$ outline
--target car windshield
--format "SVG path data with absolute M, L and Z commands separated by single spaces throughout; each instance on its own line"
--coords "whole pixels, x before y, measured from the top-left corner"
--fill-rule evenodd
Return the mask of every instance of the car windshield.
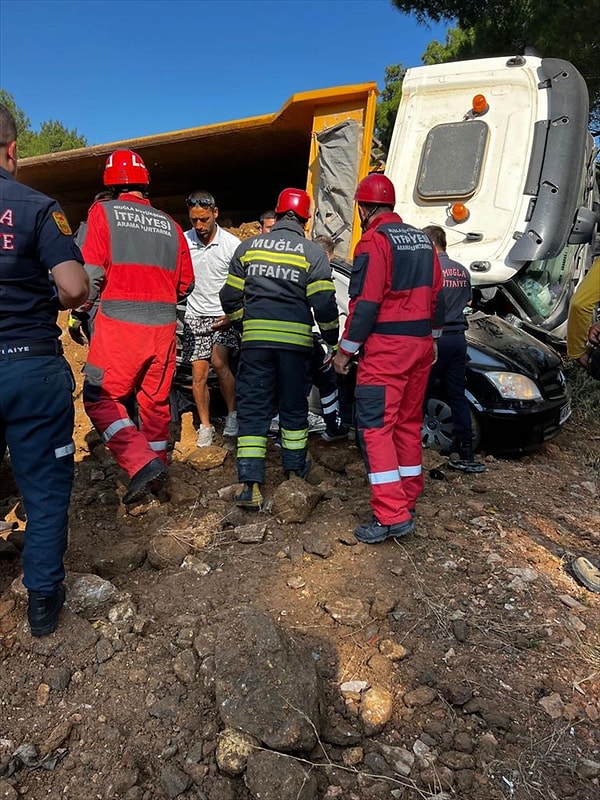
M 549 317 L 559 304 L 568 288 L 568 284 L 573 272 L 573 263 L 578 250 L 578 245 L 566 245 L 564 249 L 554 258 L 532 261 L 519 274 L 516 280 L 517 284 L 537 313 L 544 318 Z

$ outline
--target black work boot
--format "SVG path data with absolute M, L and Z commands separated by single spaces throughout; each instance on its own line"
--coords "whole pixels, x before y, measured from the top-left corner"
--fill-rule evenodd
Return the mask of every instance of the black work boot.
M 166 465 L 158 458 L 154 458 L 137 472 L 132 477 L 127 491 L 123 497 L 123 503 L 128 504 L 132 503 L 138 500 L 150 491 L 158 491 L 165 482 L 168 476 L 168 470 Z
M 313 462 L 311 458 L 307 458 L 304 467 L 300 470 L 289 470 L 287 473 L 288 480 L 290 478 L 296 477 L 304 481 L 313 465 Z
M 354 532 L 355 536 L 359 542 L 370 544 L 374 544 L 382 542 L 390 538 L 400 538 L 414 532 L 415 524 L 412 514 L 410 519 L 406 521 L 389 525 L 383 525 L 374 515 L 370 522 L 359 525 Z
M 260 484 L 256 482 L 246 482 L 244 485 L 242 490 L 234 496 L 234 501 L 237 506 L 242 508 L 246 508 L 250 510 L 260 510 L 263 505 L 263 497 L 260 488 Z
M 459 442 L 458 451 L 458 459 L 455 453 L 451 454 L 448 461 L 448 466 L 453 469 L 467 473 L 483 473 L 488 469 L 483 463 L 479 462 L 474 459 L 471 440 Z
M 50 596 L 46 596 L 40 593 L 32 591 L 28 591 L 28 607 L 27 614 L 32 636 L 37 637 L 48 635 L 54 632 L 57 627 L 59 612 L 63 605 L 65 600 L 65 589 L 62 584 L 56 593 Z

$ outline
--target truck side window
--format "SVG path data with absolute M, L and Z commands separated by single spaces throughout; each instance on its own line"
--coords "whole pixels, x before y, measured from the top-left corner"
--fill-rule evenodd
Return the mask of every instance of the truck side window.
M 527 297 L 537 313 L 546 318 L 552 314 L 562 298 L 563 293 L 568 289 L 568 284 L 574 268 L 574 261 L 577 254 L 577 245 L 567 245 L 558 255 L 553 258 L 530 262 L 518 275 L 516 279 L 517 284 Z
M 424 143 L 417 178 L 416 190 L 420 199 L 429 201 L 438 200 L 464 199 L 473 195 L 480 183 L 489 132 L 488 126 L 482 119 L 438 124 L 430 130 Z

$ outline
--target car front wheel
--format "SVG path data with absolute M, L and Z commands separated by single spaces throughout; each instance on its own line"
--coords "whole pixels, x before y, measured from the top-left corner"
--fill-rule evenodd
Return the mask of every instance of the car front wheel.
M 422 443 L 424 448 L 431 448 L 441 451 L 450 450 L 453 442 L 453 435 L 452 414 L 449 406 L 445 401 L 435 397 L 429 397 L 425 404 L 422 431 Z M 473 440 L 473 450 L 477 450 L 481 443 L 481 425 L 476 415 L 471 410 L 471 420 Z

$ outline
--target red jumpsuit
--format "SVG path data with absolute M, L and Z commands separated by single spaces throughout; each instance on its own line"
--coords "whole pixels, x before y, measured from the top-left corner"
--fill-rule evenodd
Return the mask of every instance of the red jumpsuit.
M 176 363 L 176 304 L 193 282 L 193 270 L 188 246 L 181 229 L 167 214 L 152 207 L 148 201 L 131 194 L 123 194 L 116 200 L 95 203 L 89 211 L 87 234 L 82 250 L 91 281 L 102 292 L 86 365 L 83 395 L 86 412 L 120 465 L 131 477 L 157 456 L 166 463 L 170 416 L 169 396 Z M 129 416 L 124 405 L 134 392 L 136 396 L 139 412 L 139 429 Z
M 404 223 L 396 213 L 384 212 L 374 218 L 356 247 L 349 289 L 349 312 L 339 349 L 346 354 L 359 353 L 356 393 L 357 428 L 372 492 L 371 506 L 375 516 L 382 525 L 391 525 L 409 520 L 423 486 L 421 440 L 422 406 L 433 357 L 433 336 L 440 334 L 443 323 L 443 310 L 436 300 L 444 282 L 438 258 L 426 234 Z

